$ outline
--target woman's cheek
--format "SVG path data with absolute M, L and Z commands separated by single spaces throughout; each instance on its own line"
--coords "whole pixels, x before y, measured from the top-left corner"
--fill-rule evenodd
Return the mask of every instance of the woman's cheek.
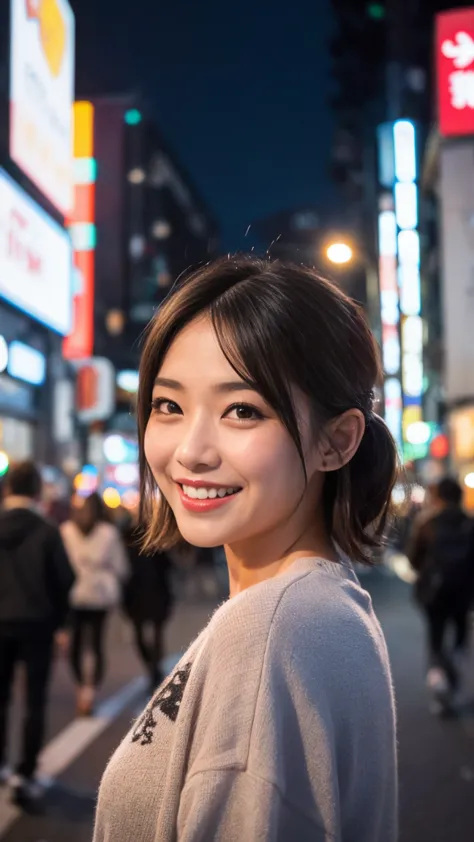
M 147 426 L 144 441 L 144 450 L 146 459 L 150 467 L 155 474 L 160 468 L 163 456 L 163 441 L 159 434 L 159 431 L 151 420 Z

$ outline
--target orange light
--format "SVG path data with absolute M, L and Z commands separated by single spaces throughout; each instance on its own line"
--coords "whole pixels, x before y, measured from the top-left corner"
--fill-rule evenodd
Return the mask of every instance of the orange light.
M 74 157 L 79 158 L 92 158 L 94 145 L 94 108 L 91 102 L 84 101 L 78 101 L 74 103 Z

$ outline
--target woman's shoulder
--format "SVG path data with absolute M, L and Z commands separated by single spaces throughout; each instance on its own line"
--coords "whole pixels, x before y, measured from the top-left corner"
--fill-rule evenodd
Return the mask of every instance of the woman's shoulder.
M 247 590 L 225 603 L 213 616 L 208 629 L 210 645 L 228 658 L 243 656 L 248 661 L 277 660 L 283 657 L 292 658 L 296 653 L 299 659 L 313 665 L 320 661 L 330 665 L 336 661 L 345 661 L 348 652 L 352 653 L 355 662 L 362 664 L 366 658 L 378 662 L 387 660 L 384 638 L 373 609 L 370 595 L 363 589 L 349 564 L 342 565 L 318 559 L 300 559 L 287 574 L 266 581 Z

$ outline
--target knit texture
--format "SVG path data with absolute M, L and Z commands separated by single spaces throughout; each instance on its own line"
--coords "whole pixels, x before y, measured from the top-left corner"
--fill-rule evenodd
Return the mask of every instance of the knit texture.
M 161 687 L 110 761 L 100 788 L 94 842 L 296 842 L 394 842 L 397 838 L 397 787 L 394 701 L 386 645 L 368 595 L 361 587 L 349 563 L 338 564 L 316 559 L 299 559 L 282 575 L 255 585 L 222 605 Z

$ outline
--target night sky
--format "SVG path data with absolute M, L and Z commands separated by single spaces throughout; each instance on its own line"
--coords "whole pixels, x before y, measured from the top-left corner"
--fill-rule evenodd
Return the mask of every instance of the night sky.
M 167 0 L 71 0 L 76 15 L 77 49 L 77 91 L 80 96 L 139 89 L 152 101 L 160 128 L 197 185 L 221 226 L 221 247 L 229 250 L 246 247 L 245 232 L 251 221 L 282 210 L 309 204 L 323 205 L 333 196 L 327 173 L 331 125 L 327 102 L 328 92 L 328 60 L 326 43 L 330 32 L 329 0 L 239 0 Z

